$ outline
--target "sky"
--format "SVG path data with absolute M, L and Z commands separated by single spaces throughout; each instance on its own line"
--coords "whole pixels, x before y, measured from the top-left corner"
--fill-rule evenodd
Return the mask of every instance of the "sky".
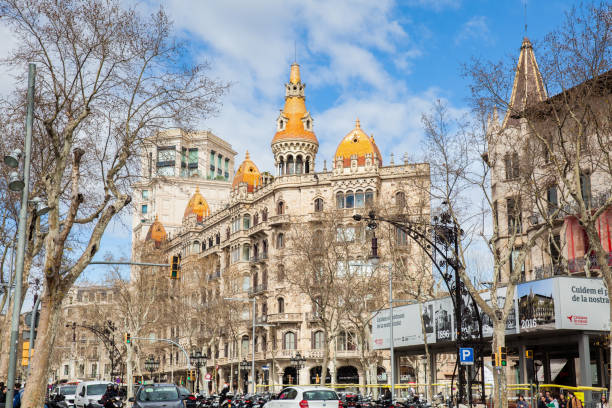
M 427 112 L 438 98 L 447 103 L 450 111 L 457 114 L 468 113 L 469 81 L 461 75 L 461 67 L 475 57 L 496 61 L 502 58 L 517 58 L 527 22 L 527 35 L 534 44 L 537 58 L 537 43 L 548 32 L 562 23 L 565 13 L 575 2 L 558 0 L 353 0 L 254 1 L 250 0 L 200 1 L 175 0 L 122 0 L 148 14 L 162 4 L 173 20 L 177 35 L 188 42 L 193 61 L 210 63 L 210 76 L 232 83 L 229 92 L 222 100 L 223 105 L 217 117 L 198 121 L 197 125 L 230 142 L 238 154 L 236 161 L 240 163 L 247 149 L 261 171 L 274 169 L 270 145 L 276 126 L 276 120 L 284 101 L 284 84 L 288 81 L 290 64 L 295 60 L 300 64 L 302 81 L 306 84 L 306 104 L 314 120 L 314 129 L 319 141 L 316 170 L 321 170 L 326 159 L 328 168 L 338 143 L 354 126 L 355 119 L 360 118 L 362 130 L 373 135 L 387 164 L 393 152 L 397 163 L 404 155 L 419 160 L 422 134 L 421 115 Z M 130 214 L 123 214 L 122 221 L 108 228 L 101 246 L 100 257 L 109 252 L 116 256 L 130 256 Z M 84 276 L 91 279 L 100 270 L 93 267 Z M 9 44 L 3 42 L 0 46 L 0 55 L 8 50 Z M 0 92 L 6 89 L 7 83 L 0 85 Z M 0 36 L 5 33 L 0 25 Z

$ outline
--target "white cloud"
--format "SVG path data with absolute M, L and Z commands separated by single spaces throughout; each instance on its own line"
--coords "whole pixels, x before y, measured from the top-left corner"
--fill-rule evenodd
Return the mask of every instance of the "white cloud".
M 481 43 L 492 43 L 493 41 L 488 25 L 487 17 L 483 16 L 475 16 L 462 25 L 462 26 L 455 38 L 455 44 L 457 45 L 465 41 L 476 39 Z
M 461 5 L 461 0 L 408 0 L 408 4 L 412 6 L 417 6 L 425 8 L 434 9 L 432 10 L 440 11 L 448 9 L 458 9 Z

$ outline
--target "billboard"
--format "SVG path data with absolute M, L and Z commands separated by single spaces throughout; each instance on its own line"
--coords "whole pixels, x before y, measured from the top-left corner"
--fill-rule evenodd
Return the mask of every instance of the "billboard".
M 602 279 L 568 277 L 556 277 L 547 279 L 521 283 L 516 287 L 512 310 L 506 322 L 506 334 L 511 334 L 558 329 L 609 331 L 610 325 L 610 314 L 608 292 Z M 415 304 L 394 308 L 394 347 L 424 344 L 420 313 L 422 313 L 428 343 L 447 342 L 455 339 L 456 324 L 452 299 L 448 297 L 427 301 L 421 305 Z M 372 321 L 372 333 L 373 349 L 388 349 L 390 320 L 388 309 L 377 312 Z M 468 299 L 463 299 L 467 304 L 463 311 L 462 332 L 474 336 L 478 334 L 477 315 L 478 308 Z M 482 313 L 483 337 L 491 337 L 493 333 L 493 324 L 489 317 Z M 502 287 L 497 289 L 498 305 L 502 305 L 506 297 L 506 288 Z M 491 292 L 481 292 L 481 297 L 490 304 Z

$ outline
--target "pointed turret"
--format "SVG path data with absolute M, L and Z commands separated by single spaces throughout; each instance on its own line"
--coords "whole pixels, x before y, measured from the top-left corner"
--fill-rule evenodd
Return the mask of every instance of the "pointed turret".
M 504 120 L 502 127 L 513 126 L 519 126 L 519 121 L 518 116 L 526 107 L 542 101 L 547 98 L 546 92 L 533 50 L 532 44 L 526 36 L 522 44 L 515 75 L 511 98 L 509 103 L 509 107 Z

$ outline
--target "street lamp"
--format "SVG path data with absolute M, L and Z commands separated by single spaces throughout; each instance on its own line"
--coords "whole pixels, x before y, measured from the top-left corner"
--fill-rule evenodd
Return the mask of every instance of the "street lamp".
M 199 350 L 197 350 L 190 355 L 190 360 L 192 363 L 193 361 L 197 371 L 196 382 L 196 390 L 193 390 L 199 393 L 199 387 L 200 383 L 199 381 L 200 371 L 200 367 L 205 366 L 207 361 L 208 357 Z
M 245 372 L 246 373 L 249 366 L 249 362 L 245 359 L 247 358 L 243 358 L 243 359 L 244 360 L 239 363 L 241 370 Z M 248 380 L 248 373 L 247 375 L 247 382 Z
M 252 356 L 251 367 L 252 389 L 252 393 L 254 394 L 256 393 L 255 378 L 255 340 L 256 318 L 256 298 L 240 298 L 228 297 L 223 300 L 231 301 L 252 302 Z
M 303 368 L 306 359 L 298 352 L 295 356 L 291 357 L 290 360 L 291 364 L 296 368 L 296 385 L 299 385 L 299 370 Z
M 153 379 L 153 372 L 157 371 L 160 365 L 160 362 L 159 357 L 156 361 L 153 355 L 149 355 L 147 359 L 146 359 L 144 363 L 145 369 L 147 371 L 150 373 L 150 377 L 153 382 L 155 382 Z
M 17 253 L 15 273 L 15 288 L 13 294 L 13 306 L 11 323 L 9 361 L 7 384 L 6 407 L 12 408 L 13 404 L 17 351 L 20 311 L 22 292 L 22 280 L 25 256 L 26 230 L 30 175 L 31 153 L 34 100 L 34 92 L 36 65 L 30 62 L 29 66 L 27 100 L 25 147 L 25 152 L 23 170 L 23 180 L 21 185 L 17 172 L 10 175 L 9 188 L 14 191 L 21 191 L 21 204 L 19 213 Z M 15 150 L 12 155 L 5 156 L 4 161 L 9 167 L 14 168 L 18 167 L 20 154 Z

